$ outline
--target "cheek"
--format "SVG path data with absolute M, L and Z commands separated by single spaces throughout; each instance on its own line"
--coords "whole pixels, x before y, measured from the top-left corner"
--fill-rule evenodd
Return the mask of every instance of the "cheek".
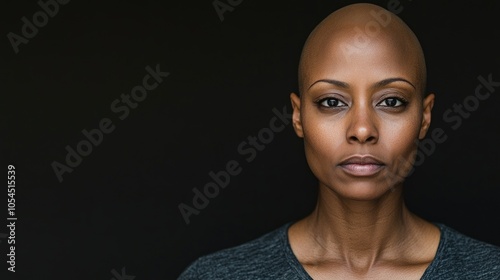
M 399 151 L 403 151 L 411 148 L 415 141 L 418 137 L 419 129 L 417 121 L 413 121 L 411 122 L 397 122 L 389 123 L 382 128 L 380 130 L 379 140 L 392 147 L 390 150 Z
M 330 118 L 320 117 L 314 114 L 304 116 L 303 121 L 304 137 L 304 141 L 306 157 L 311 168 L 317 170 L 322 167 L 327 169 L 338 160 L 337 156 L 342 149 L 342 145 L 345 141 L 345 129 L 340 121 Z
M 388 122 L 381 128 L 380 135 L 380 143 L 388 153 L 386 154 L 392 163 L 392 169 L 396 172 L 404 177 L 409 171 L 413 164 L 417 148 L 417 141 L 420 128 L 420 122 L 417 117 L 411 120 Z

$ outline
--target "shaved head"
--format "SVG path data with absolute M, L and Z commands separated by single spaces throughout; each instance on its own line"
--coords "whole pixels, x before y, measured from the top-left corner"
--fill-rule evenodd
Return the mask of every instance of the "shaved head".
M 412 84 L 416 90 L 424 95 L 426 80 L 426 69 L 424 55 L 418 39 L 413 32 L 399 17 L 377 5 L 362 3 L 346 6 L 332 13 L 319 23 L 311 33 L 304 44 L 299 64 L 298 80 L 299 84 L 299 91 L 301 95 L 315 82 L 315 78 L 322 75 L 325 68 L 335 68 L 337 64 L 348 65 L 352 67 L 368 67 L 374 71 L 377 71 L 378 66 L 386 66 L 392 63 L 405 67 L 405 71 L 412 79 Z M 375 55 L 378 59 L 376 63 L 369 63 Z

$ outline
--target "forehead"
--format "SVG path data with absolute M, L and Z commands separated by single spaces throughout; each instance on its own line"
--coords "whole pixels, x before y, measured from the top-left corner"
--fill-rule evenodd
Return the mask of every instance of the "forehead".
M 404 34 L 395 34 L 390 31 L 381 32 L 372 36 L 363 32 L 359 26 L 347 26 L 340 30 L 333 31 L 329 34 L 316 34 L 309 49 L 305 54 L 304 73 L 304 84 L 306 88 L 317 80 L 322 79 L 335 79 L 362 86 L 377 82 L 384 79 L 395 77 L 403 77 L 418 85 L 418 71 L 419 67 L 417 53 L 411 47 L 409 38 L 405 38 Z

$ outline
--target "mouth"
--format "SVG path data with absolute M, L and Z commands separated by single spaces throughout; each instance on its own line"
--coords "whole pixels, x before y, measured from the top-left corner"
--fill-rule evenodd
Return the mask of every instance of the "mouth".
M 340 163 L 338 166 L 344 171 L 349 174 L 353 176 L 371 176 L 376 174 L 382 170 L 386 165 L 382 162 L 374 157 L 370 155 L 357 155 L 348 158 Z

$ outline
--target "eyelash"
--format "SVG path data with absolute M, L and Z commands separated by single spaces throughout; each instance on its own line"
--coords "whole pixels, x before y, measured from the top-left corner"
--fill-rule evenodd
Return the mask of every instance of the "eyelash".
M 319 100 L 315 102 L 318 107 L 321 108 L 337 108 L 346 107 L 347 105 L 346 103 L 336 98 L 331 97 L 327 97 Z M 400 97 L 388 97 L 383 100 L 376 105 L 378 105 L 382 106 L 381 107 L 393 108 L 406 107 L 407 103 L 409 102 L 405 99 Z M 380 105 L 384 102 L 387 102 L 387 100 L 396 100 L 396 105 L 399 101 L 400 104 L 396 106 Z M 336 101 L 337 105 L 341 103 L 344 104 L 341 106 L 329 106 L 322 104 L 328 101 Z
M 326 98 L 321 99 L 317 101 L 316 102 L 317 106 L 321 108 L 332 108 L 336 107 L 336 108 L 340 107 L 344 107 L 348 105 L 344 103 L 344 102 L 336 98 L 328 97 Z M 327 101 L 337 101 L 337 105 L 339 103 L 341 103 L 345 106 L 327 106 L 322 104 Z
M 376 105 L 379 105 L 385 101 L 393 99 L 400 103 L 400 105 L 396 106 L 381 106 L 384 107 L 392 108 L 405 107 L 408 103 L 408 101 L 406 99 L 398 97 L 390 97 L 386 98 Z

